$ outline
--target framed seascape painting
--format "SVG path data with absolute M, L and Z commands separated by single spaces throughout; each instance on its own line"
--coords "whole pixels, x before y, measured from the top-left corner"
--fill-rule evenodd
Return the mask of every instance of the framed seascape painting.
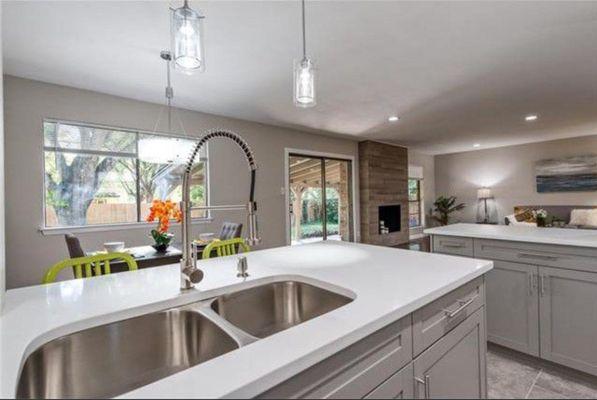
M 556 192 L 568 192 L 597 191 L 597 155 L 583 155 L 556 159 L 551 159 L 541 160 L 536 163 L 536 176 L 537 192 L 541 193 Z

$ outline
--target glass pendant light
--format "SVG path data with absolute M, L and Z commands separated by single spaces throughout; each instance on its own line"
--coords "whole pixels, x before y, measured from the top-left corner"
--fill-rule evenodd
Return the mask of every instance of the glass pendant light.
M 172 43 L 171 47 L 173 60 L 175 67 L 188 74 L 192 73 L 196 71 L 202 72 L 205 68 L 204 50 L 203 41 L 203 21 L 204 17 L 188 6 L 188 0 L 185 0 L 183 6 L 177 9 L 173 9 L 171 13 L 171 37 Z
M 301 60 L 295 62 L 294 71 L 294 102 L 296 106 L 305 108 L 316 106 L 315 75 L 315 71 L 313 63 L 306 55 L 305 13 L 305 0 L 301 0 L 302 8 L 302 29 L 303 51 L 303 55 Z

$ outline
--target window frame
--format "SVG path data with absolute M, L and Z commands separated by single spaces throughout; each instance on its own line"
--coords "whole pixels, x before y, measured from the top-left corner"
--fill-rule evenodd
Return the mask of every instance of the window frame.
M 410 193 L 408 193 L 408 206 L 409 204 L 408 213 L 409 229 L 414 229 L 421 228 L 424 223 L 422 216 L 423 216 L 422 209 L 421 182 L 422 184 L 423 179 L 419 178 L 413 178 L 409 177 L 408 179 L 410 187 L 410 181 L 417 181 L 417 200 L 410 200 Z M 419 225 L 411 226 L 410 223 L 410 216 L 415 214 L 410 212 L 410 207 L 411 203 L 418 203 L 418 213 Z
M 40 232 L 45 235 L 61 234 L 71 232 L 96 232 L 132 229 L 146 229 L 156 224 L 140 220 L 140 207 L 139 178 L 136 179 L 137 190 L 136 195 L 137 216 L 138 221 L 132 222 L 81 225 L 46 227 L 46 168 L 45 155 L 47 151 L 51 151 L 75 154 L 100 155 L 101 156 L 134 159 L 138 169 L 138 146 L 139 136 L 143 134 L 176 139 L 198 140 L 197 137 L 188 136 L 156 131 L 151 131 L 92 123 L 52 118 L 43 118 L 41 128 L 42 188 L 42 222 L 39 228 Z M 45 141 L 44 126 L 47 123 L 79 126 L 88 128 L 121 131 L 135 134 L 136 153 L 111 151 L 76 149 L 69 149 L 46 146 Z M 210 185 L 209 144 L 205 143 L 205 156 L 195 161 L 204 161 L 206 182 L 205 187 L 205 204 L 209 207 L 211 198 Z M 196 217 L 191 219 L 191 224 L 201 224 L 213 222 L 211 212 L 207 209 L 205 217 Z M 173 222 L 170 226 L 178 226 L 181 224 Z

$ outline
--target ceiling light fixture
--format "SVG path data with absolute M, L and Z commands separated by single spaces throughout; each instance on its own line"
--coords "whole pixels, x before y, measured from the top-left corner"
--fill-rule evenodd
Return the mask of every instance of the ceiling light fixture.
M 294 72 L 294 102 L 296 106 L 305 108 L 316 106 L 315 75 L 315 71 L 313 63 L 306 55 L 306 44 L 305 21 L 305 0 L 301 0 L 302 12 L 302 36 L 303 50 L 302 59 L 299 61 L 295 61 Z
M 188 0 L 185 0 L 182 7 L 175 9 L 171 9 L 171 45 L 172 57 L 175 67 L 188 74 L 192 73 L 196 71 L 202 72 L 205 68 L 204 50 L 203 41 L 203 22 L 204 16 L 189 7 Z
M 395 122 L 399 120 L 400 118 L 397 116 L 390 116 L 388 119 L 389 122 Z
M 530 115 L 525 116 L 525 121 L 529 122 L 534 121 L 538 119 L 538 115 L 534 114 L 530 114 Z
M 478 143 L 474 143 L 476 144 L 473 144 L 474 149 L 475 148 L 478 148 L 482 145 Z

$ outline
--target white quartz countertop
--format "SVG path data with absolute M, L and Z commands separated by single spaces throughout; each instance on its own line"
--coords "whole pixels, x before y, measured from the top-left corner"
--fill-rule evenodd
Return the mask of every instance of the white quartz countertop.
M 179 293 L 179 265 L 151 268 L 82 280 L 71 280 L 48 285 L 10 290 L 6 293 L 4 310 L 0 320 L 0 398 L 14 397 L 20 369 L 27 356 L 39 346 L 55 338 L 83 329 L 210 298 L 222 293 L 271 281 L 295 278 L 354 297 L 354 301 L 329 313 L 128 393 L 122 397 L 177 398 L 252 397 L 289 378 L 379 329 L 490 270 L 493 262 L 343 242 L 323 242 L 303 246 L 285 247 L 247 253 L 250 276 L 245 282 L 236 277 L 236 260 L 233 256 L 199 261 L 206 276 L 196 289 Z
M 493 225 L 481 224 L 460 223 L 423 230 L 425 234 L 465 237 L 485 239 L 491 239 L 538 243 L 560 245 L 597 248 L 597 230 L 553 228 L 542 228 L 530 226 Z

